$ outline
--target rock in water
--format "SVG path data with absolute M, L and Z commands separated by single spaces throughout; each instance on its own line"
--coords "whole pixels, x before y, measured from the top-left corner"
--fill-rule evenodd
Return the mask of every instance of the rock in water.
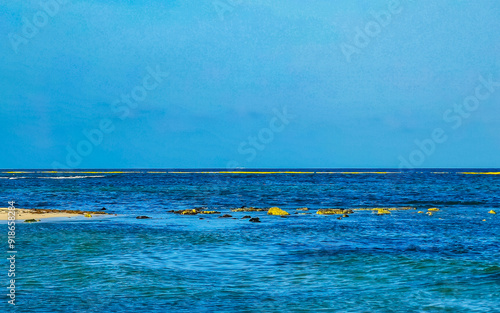
M 307 211 L 310 209 L 303 207 L 305 208 L 298 208 L 297 211 Z
M 28 219 L 23 222 L 27 223 L 31 223 L 38 222 L 41 220 L 32 219 Z
M 265 209 L 259 208 L 247 207 L 243 207 L 241 208 L 232 208 L 231 211 L 234 212 L 250 212 L 265 211 Z
M 255 222 L 260 223 L 261 222 L 259 218 L 257 216 L 256 218 L 252 218 L 248 221 L 253 222 Z
M 382 215 L 391 214 L 391 212 L 389 210 L 385 209 L 378 209 L 377 214 L 378 215 Z
M 385 209 L 391 211 L 411 210 L 416 210 L 416 208 L 412 207 L 396 207 L 394 208 L 357 208 L 352 210 L 357 211 L 367 211 L 371 210 L 372 211 L 376 211 L 381 209 Z
M 319 209 L 317 212 L 317 214 L 324 215 L 328 215 L 339 214 L 343 215 L 344 214 L 350 214 L 354 213 L 353 210 L 349 209 Z
M 177 211 L 174 213 L 178 213 L 182 215 L 194 215 L 198 214 L 198 211 L 196 209 L 193 209 L 189 210 L 185 210 Z
M 225 214 L 221 216 L 218 217 L 221 218 L 231 218 L 232 216 L 233 215 Z
M 497 213 L 493 210 L 491 210 L 487 213 L 494 214 L 495 214 Z
M 429 208 L 428 211 L 439 211 L 439 209 L 437 208 Z
M 248 219 L 252 217 L 250 216 L 245 216 L 241 218 L 243 219 L 247 219 L 248 217 Z
M 137 216 L 136 219 L 149 219 L 152 217 L 144 216 Z
M 285 215 L 289 215 L 289 213 L 277 207 L 273 207 L 269 209 L 267 213 L 269 215 L 277 215 L 281 216 Z

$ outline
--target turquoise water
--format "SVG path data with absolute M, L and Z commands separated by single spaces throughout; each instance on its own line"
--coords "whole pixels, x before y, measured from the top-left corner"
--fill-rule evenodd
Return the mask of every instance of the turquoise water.
M 489 209 L 499 211 L 499 175 L 463 175 L 461 170 L 431 170 L 390 174 L 269 174 L 265 175 L 231 174 L 109 173 L 0 173 L 3 202 L 16 201 L 18 207 L 95 210 L 105 207 L 107 212 L 118 213 L 118 218 L 62 219 L 31 224 L 17 223 L 16 307 L 8 306 L 6 295 L 0 307 L 3 311 L 24 312 L 394 312 L 498 312 L 500 291 L 500 244 L 498 215 L 488 214 Z M 306 206 L 314 213 L 318 208 L 345 208 L 413 206 L 419 210 L 394 211 L 389 215 L 378 216 L 370 211 L 358 211 L 338 221 L 337 216 L 298 215 L 294 209 Z M 288 217 L 267 216 L 265 212 L 231 212 L 230 208 L 244 205 L 260 207 L 278 206 L 292 214 Z M 234 216 L 223 219 L 213 215 L 181 216 L 167 211 L 206 206 Z M 441 210 L 432 216 L 415 213 L 435 206 Z M 7 246 L 7 225 L 3 224 L 2 241 Z M 250 223 L 245 216 L 260 217 L 261 223 Z M 8 286 L 6 260 L 4 286 Z M 151 219 L 135 219 L 139 215 L 148 215 Z

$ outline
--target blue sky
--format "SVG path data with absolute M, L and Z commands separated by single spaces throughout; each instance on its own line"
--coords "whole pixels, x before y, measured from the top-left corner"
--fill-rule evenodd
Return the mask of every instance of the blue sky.
M 409 0 L 393 1 L 264 1 L 90 1 L 66 0 L 42 7 L 39 1 L 12 2 L 1 0 L 0 5 L 0 140 L 3 150 L 0 156 L 0 168 L 103 168 L 304 167 L 399 167 L 404 159 L 414 167 L 500 167 L 500 87 L 490 82 L 500 82 L 500 4 L 495 0 L 418 2 Z M 469 110 L 454 111 L 454 104 L 463 105 L 464 100 L 469 101 Z M 477 88 L 488 96 L 479 101 L 475 95 Z M 128 104 L 122 97 L 135 93 L 135 100 Z M 437 128 L 444 132 L 438 141 L 432 135 Z

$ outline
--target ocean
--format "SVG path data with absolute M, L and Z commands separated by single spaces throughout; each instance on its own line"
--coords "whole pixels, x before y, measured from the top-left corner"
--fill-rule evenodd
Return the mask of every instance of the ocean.
M 41 208 L 97 211 L 103 209 L 119 216 L 44 220 L 37 223 L 16 223 L 16 306 L 9 305 L 6 293 L 0 309 L 4 312 L 500 312 L 500 228 L 497 215 L 488 212 L 500 210 L 500 177 L 498 169 L 421 169 L 400 171 L 396 169 L 325 169 L 253 170 L 249 173 L 228 173 L 214 169 L 192 170 L 100 170 L 54 172 L 38 170 L 0 171 L 1 207 L 8 207 L 8 201 L 14 201 L 17 208 Z M 318 215 L 315 210 L 329 208 L 395 208 L 414 207 L 410 210 L 394 210 L 380 216 L 371 210 L 357 210 L 347 215 Z M 245 207 L 279 207 L 291 214 L 285 218 L 260 212 L 232 212 L 231 208 Z M 169 211 L 191 209 L 201 207 L 222 212 L 218 214 L 179 215 Z M 1 225 L 0 238 L 7 252 L 7 224 L 5 220 Z M 8 285 L 8 255 L 4 252 L 4 293 Z M 259 217 L 261 223 L 253 223 L 243 216 Z M 432 215 L 426 214 L 429 208 L 439 208 Z M 218 218 L 226 213 L 233 217 Z M 306 206 L 309 211 L 296 211 Z M 136 219 L 145 215 L 150 219 Z

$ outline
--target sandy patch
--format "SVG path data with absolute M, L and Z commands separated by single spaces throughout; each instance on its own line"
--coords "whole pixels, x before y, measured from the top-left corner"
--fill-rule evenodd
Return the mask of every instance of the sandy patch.
M 16 208 L 16 220 L 19 221 L 27 220 L 31 219 L 40 220 L 48 218 L 58 218 L 82 216 L 88 217 L 91 216 L 109 216 L 109 214 L 102 212 L 94 212 L 75 210 L 61 210 L 39 209 L 28 209 Z M 0 220 L 8 220 L 8 216 L 9 208 L 0 208 Z

